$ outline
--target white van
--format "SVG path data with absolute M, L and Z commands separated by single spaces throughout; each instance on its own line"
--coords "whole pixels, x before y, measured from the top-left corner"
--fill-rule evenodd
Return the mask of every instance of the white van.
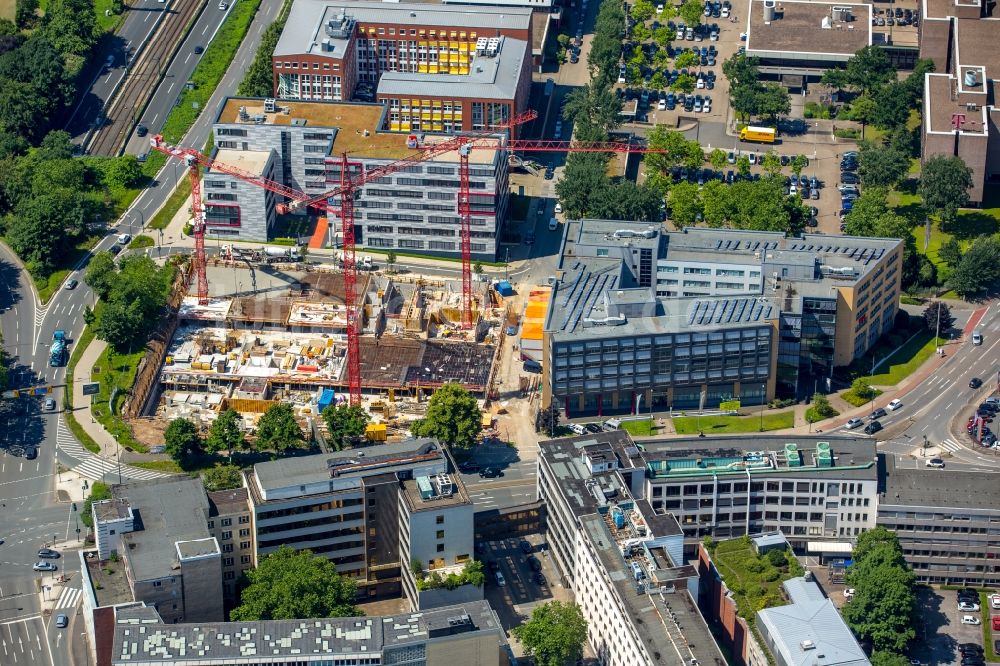
M 131 235 L 127 233 L 123 233 L 118 236 L 118 243 L 124 246 L 124 245 L 128 244 L 131 239 Z
M 550 220 L 548 227 L 550 231 L 554 231 L 558 229 L 559 223 L 557 219 L 558 218 L 552 217 Z
M 983 341 L 983 336 L 982 329 L 975 329 L 972 335 L 972 340 L 973 344 L 977 346 L 982 345 Z

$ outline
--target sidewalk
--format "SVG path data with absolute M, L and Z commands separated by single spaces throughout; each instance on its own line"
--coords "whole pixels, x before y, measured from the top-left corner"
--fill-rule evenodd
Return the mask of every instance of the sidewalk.
M 118 446 L 116 441 L 93 416 L 91 409 L 91 396 L 83 396 L 83 384 L 92 381 L 91 372 L 93 366 L 107 346 L 105 342 L 94 338 L 90 344 L 83 352 L 74 370 L 73 385 L 72 412 L 76 420 L 87 434 L 97 442 L 101 448 L 99 456 L 115 459 Z

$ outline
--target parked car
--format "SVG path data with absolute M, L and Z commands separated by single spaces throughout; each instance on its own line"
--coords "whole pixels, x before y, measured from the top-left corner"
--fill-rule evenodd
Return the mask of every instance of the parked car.
M 59 568 L 56 565 L 50 562 L 42 561 L 37 561 L 33 566 L 33 571 L 55 571 Z
M 148 129 L 144 125 L 140 124 L 136 126 L 136 135 L 139 137 L 143 137 L 147 135 Z
M 972 615 L 963 615 L 961 619 L 961 624 L 966 625 L 973 625 L 977 626 L 981 624 L 980 618 Z
M 958 604 L 958 610 L 964 612 L 978 612 L 980 608 L 979 604 L 965 601 L 960 601 Z
M 540 561 L 536 557 L 532 556 L 532 557 L 527 558 L 527 562 L 532 571 L 536 572 L 541 571 L 542 566 Z
M 533 574 L 532 579 L 536 584 L 542 586 L 546 585 L 546 580 L 543 573 L 539 571 Z
M 854 595 L 855 597 L 856 592 L 855 588 L 846 588 L 843 593 L 845 598 L 845 599 L 849 600 L 853 598 Z

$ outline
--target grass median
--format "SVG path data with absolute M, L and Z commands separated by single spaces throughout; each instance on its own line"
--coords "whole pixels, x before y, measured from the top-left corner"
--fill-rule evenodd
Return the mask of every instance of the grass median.
M 794 409 L 781 412 L 744 416 L 701 416 L 673 417 L 674 430 L 679 434 L 697 434 L 702 431 L 706 434 L 729 433 L 745 433 L 776 430 L 794 427 Z
M 93 329 L 88 325 L 77 340 L 73 341 L 73 350 L 66 371 L 66 387 L 64 393 L 65 420 L 69 429 L 80 443 L 89 451 L 96 454 L 100 453 L 100 446 L 83 428 L 76 419 L 73 408 L 74 372 L 79 359 L 94 339 Z M 102 306 L 98 304 L 98 309 Z
M 144 347 L 128 354 L 116 353 L 109 345 L 94 364 L 93 377 L 100 383 L 100 391 L 95 397 L 92 411 L 96 419 L 121 446 L 142 453 L 147 452 L 147 447 L 133 438 L 131 428 L 119 415 L 121 407 L 125 400 L 127 391 L 133 386 L 138 366 L 146 351 Z

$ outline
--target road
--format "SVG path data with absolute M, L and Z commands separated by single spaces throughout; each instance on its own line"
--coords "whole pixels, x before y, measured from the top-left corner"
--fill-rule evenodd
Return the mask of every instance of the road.
M 978 404 L 995 391 L 995 376 L 1000 364 L 1000 306 L 993 302 L 988 308 L 977 326 L 985 331 L 985 343 L 976 347 L 968 340 L 951 342 L 944 345 L 946 360 L 937 372 L 901 397 L 904 406 L 879 419 L 886 431 L 885 440 L 879 439 L 879 450 L 896 456 L 898 467 L 924 467 L 927 456 L 941 455 L 948 469 L 959 469 L 971 471 L 1000 471 L 1000 452 L 976 446 L 965 433 L 965 423 Z M 970 311 L 956 313 L 956 327 L 961 328 L 969 318 Z M 972 378 L 980 378 L 984 383 L 980 389 L 971 389 L 968 384 Z M 876 399 L 875 406 L 883 406 L 893 395 Z M 850 432 L 841 426 L 837 433 Z M 928 448 L 924 451 L 925 437 Z
M 151 136 L 161 131 L 169 113 L 177 103 L 186 83 L 190 78 L 203 55 L 195 53 L 196 46 L 206 50 L 225 18 L 237 6 L 235 2 L 223 11 L 218 8 L 218 3 L 210 0 L 177 52 L 176 57 L 171 61 L 140 119 L 138 123 L 147 128 Z M 125 147 L 125 153 L 136 155 L 149 152 L 149 137 L 139 137 L 132 131 Z M 265 25 L 261 24 L 255 27 L 259 36 Z M 244 71 L 247 60 L 239 67 Z M 214 114 L 214 108 L 210 110 Z
M 71 134 L 74 143 L 80 144 L 103 108 L 114 89 L 125 75 L 127 62 L 135 52 L 138 46 L 148 38 L 157 25 L 164 12 L 169 10 L 170 5 L 154 0 L 134 0 L 127 8 L 127 15 L 120 29 L 108 42 L 104 50 L 94 56 L 94 62 L 99 69 L 94 76 L 88 91 L 78 103 L 65 128 Z M 109 69 L 103 65 L 110 56 L 113 63 Z

